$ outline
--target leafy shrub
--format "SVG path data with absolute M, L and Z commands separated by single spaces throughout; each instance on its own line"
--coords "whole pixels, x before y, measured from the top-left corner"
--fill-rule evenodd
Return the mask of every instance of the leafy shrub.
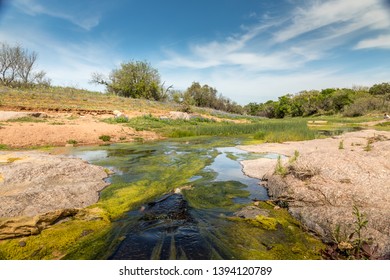
M 98 138 L 101 140 L 105 142 L 107 142 L 111 140 L 111 136 L 107 135 L 102 135 Z
M 78 143 L 79 142 L 73 139 L 69 139 L 67 142 L 67 144 L 73 144 L 74 145 Z
M 363 97 L 358 99 L 352 104 L 348 106 L 344 109 L 343 116 L 348 117 L 354 117 L 361 116 L 370 111 L 379 110 L 381 109 L 383 105 L 383 101 L 379 98 L 372 96 L 370 97 Z

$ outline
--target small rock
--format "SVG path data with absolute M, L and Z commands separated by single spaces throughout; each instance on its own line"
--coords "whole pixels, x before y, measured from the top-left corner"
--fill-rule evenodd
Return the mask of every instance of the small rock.
M 20 241 L 19 244 L 20 247 L 25 247 L 26 246 L 26 242 L 24 241 Z
M 39 112 L 32 112 L 34 113 L 30 113 L 28 114 L 32 117 L 39 118 L 46 118 L 49 116 L 45 113 Z

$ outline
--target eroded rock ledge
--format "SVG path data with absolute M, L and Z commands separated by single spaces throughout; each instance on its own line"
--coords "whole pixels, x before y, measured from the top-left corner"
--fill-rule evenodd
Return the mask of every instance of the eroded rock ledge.
M 275 174 L 275 168 L 278 160 L 266 159 L 251 160 L 242 162 L 244 172 L 249 176 L 265 180 L 269 194 L 273 199 L 283 201 L 288 204 L 288 208 L 291 214 L 298 219 L 309 229 L 315 232 L 327 240 L 332 239 L 336 228 L 340 225 L 342 233 L 353 233 L 355 217 L 352 212 L 355 205 L 365 216 L 368 221 L 367 228 L 363 232 L 363 238 L 371 238 L 378 244 L 380 253 L 384 255 L 390 255 L 390 132 L 386 132 L 367 130 L 346 134 L 332 138 L 298 142 L 291 142 L 279 144 L 267 144 L 239 147 L 245 150 L 260 153 L 278 153 L 289 157 L 283 161 L 285 174 Z
M 88 206 L 98 201 L 100 191 L 109 184 L 103 180 L 108 176 L 103 167 L 91 165 L 80 159 L 61 156 L 56 156 L 38 152 L 1 152 L 0 157 L 0 239 L 16 237 L 26 235 L 37 234 L 43 229 L 59 221 L 64 218 L 76 215 L 80 209 Z

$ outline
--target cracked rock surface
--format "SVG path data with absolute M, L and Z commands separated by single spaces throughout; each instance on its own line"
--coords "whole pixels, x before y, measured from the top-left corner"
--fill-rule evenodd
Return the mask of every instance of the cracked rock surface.
M 108 176 L 102 167 L 94 166 L 80 159 L 48 154 L 37 152 L 0 152 L 0 218 L 23 216 L 27 216 L 31 217 L 41 214 L 61 209 L 84 208 L 96 202 L 99 198 L 99 192 L 109 184 L 103 180 Z
M 356 218 L 353 214 L 353 207 L 357 206 L 360 212 L 364 214 L 368 222 L 367 227 L 363 232 L 363 238 L 373 238 L 382 254 L 390 254 L 390 132 L 369 130 L 348 133 L 331 138 L 297 142 L 290 142 L 278 144 L 274 143 L 239 147 L 245 150 L 260 153 L 277 153 L 288 156 L 283 161 L 286 172 L 283 176 L 274 173 L 277 160 L 267 159 L 248 160 L 242 162 L 244 172 L 249 176 L 265 180 L 271 198 L 286 202 L 292 215 L 302 221 L 305 226 L 325 239 L 331 239 L 336 227 L 341 226 L 341 232 L 352 233 L 354 229 L 354 222 Z M 299 155 L 293 162 L 289 159 L 293 158 L 295 151 L 299 151 Z

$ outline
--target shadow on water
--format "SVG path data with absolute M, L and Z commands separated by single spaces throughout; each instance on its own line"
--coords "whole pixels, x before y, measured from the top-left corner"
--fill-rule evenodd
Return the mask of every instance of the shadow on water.
M 145 259 L 211 259 L 213 252 L 212 245 L 207 242 L 200 232 L 197 221 L 191 214 L 187 202 L 181 194 L 170 194 L 153 203 L 149 203 L 141 213 L 130 212 L 129 215 L 136 215 L 140 216 L 136 223 L 125 229 L 125 235 L 123 240 L 109 259 L 132 259 L 136 260 Z M 117 223 L 123 223 L 123 220 Z

